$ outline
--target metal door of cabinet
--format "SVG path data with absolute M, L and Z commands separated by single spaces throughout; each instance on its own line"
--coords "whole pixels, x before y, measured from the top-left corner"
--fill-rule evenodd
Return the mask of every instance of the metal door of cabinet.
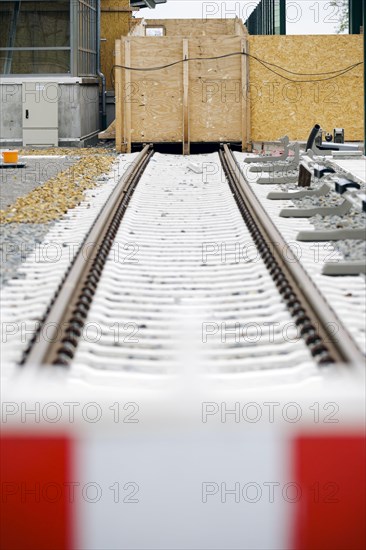
M 27 81 L 22 83 L 22 111 L 23 133 L 23 145 L 58 145 L 58 115 L 59 87 L 57 83 L 51 82 Z

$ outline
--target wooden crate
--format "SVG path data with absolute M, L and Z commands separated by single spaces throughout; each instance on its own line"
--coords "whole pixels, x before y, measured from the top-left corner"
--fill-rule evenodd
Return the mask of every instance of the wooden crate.
M 206 22 L 201 20 L 153 20 L 152 25 L 164 25 L 165 37 L 128 36 L 116 41 L 115 54 L 116 122 L 116 150 L 130 152 L 133 143 L 139 144 L 148 142 L 161 143 L 182 143 L 183 153 L 189 153 L 190 143 L 225 142 L 240 142 L 244 150 L 250 140 L 249 106 L 247 101 L 248 59 L 239 53 L 248 50 L 248 37 L 245 27 L 237 20 L 211 20 Z M 156 70 L 131 70 L 121 67 L 129 67 L 142 69 L 168 65 L 185 59 L 191 60 Z M 239 55 L 209 60 L 203 58 L 225 56 L 234 53 Z M 149 21 L 144 21 L 142 25 L 149 26 Z M 217 34 L 218 30 L 227 34 Z

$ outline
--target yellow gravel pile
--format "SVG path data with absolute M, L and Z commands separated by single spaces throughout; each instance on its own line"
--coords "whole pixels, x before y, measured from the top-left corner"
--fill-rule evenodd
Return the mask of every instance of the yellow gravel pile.
M 96 186 L 96 179 L 101 175 L 109 171 L 116 156 L 106 155 L 92 156 L 83 157 L 71 167 L 52 178 L 25 196 L 18 198 L 15 203 L 4 210 L 0 211 L 0 223 L 44 223 L 61 218 L 66 213 L 68 209 L 73 208 L 79 204 L 83 199 L 85 191 Z

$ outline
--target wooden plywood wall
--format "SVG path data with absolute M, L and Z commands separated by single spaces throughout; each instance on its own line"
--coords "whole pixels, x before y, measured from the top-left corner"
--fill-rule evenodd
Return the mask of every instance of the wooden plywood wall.
M 183 94 L 182 64 L 181 64 L 154 72 L 131 72 L 131 83 L 125 98 L 127 108 L 131 108 L 131 142 L 151 142 L 155 141 L 168 142 L 178 142 L 182 140 L 183 130 L 183 118 L 182 114 Z M 173 60 L 182 59 L 183 55 L 182 39 L 178 38 L 132 38 L 125 42 L 130 43 L 130 59 L 132 67 L 150 67 L 168 64 Z M 141 39 L 146 46 L 141 48 Z
M 242 141 L 242 117 L 241 108 L 242 102 L 241 91 L 242 85 L 241 78 L 242 60 L 239 55 L 210 61 L 197 61 L 189 63 L 189 98 L 190 138 L 191 142 L 209 142 Z M 195 39 L 189 41 L 189 57 L 204 57 L 221 56 L 242 50 L 242 39 L 233 35 L 215 38 Z
M 250 65 L 251 130 L 253 141 L 269 141 L 277 139 L 286 133 L 292 140 L 305 140 L 314 124 L 319 123 L 324 130 L 332 133 L 334 127 L 344 127 L 346 140 L 363 140 L 363 65 L 335 79 L 308 83 L 290 82 L 269 71 L 252 58 Z M 359 35 L 300 35 L 298 36 L 250 36 L 250 53 L 257 57 L 285 68 L 296 73 L 307 73 L 336 71 L 363 60 L 363 37 Z M 271 67 L 275 71 L 295 80 L 314 80 L 313 76 L 299 76 Z M 315 78 L 323 79 L 333 75 L 329 74 Z
M 144 19 L 146 26 L 163 26 L 165 29 L 165 36 L 170 37 L 176 36 L 189 37 L 209 36 L 213 37 L 217 35 L 233 35 L 241 33 L 244 34 L 244 26 L 240 19 L 230 19 Z
M 189 142 L 241 142 L 243 150 L 252 141 L 274 141 L 286 134 L 293 140 L 306 140 L 313 125 L 318 122 L 325 131 L 332 132 L 334 127 L 344 127 L 347 140 L 363 140 L 363 66 L 359 66 L 337 78 L 329 80 L 334 73 L 363 59 L 362 35 L 297 36 L 246 36 L 237 25 L 231 26 L 232 34 L 197 36 L 189 34 L 191 27 L 179 27 L 175 20 L 170 32 L 188 33 L 179 36 L 149 37 L 136 36 L 122 37 L 118 42 L 116 64 L 141 68 L 155 67 L 176 62 L 185 58 L 196 58 L 188 62 L 175 64 L 157 71 L 132 71 L 116 68 L 116 140 L 118 150 L 130 150 L 131 143 L 158 142 L 182 142 L 184 152 L 189 152 Z M 240 55 L 230 56 L 226 55 L 246 51 L 248 47 L 251 55 L 273 64 L 271 68 L 278 74 L 272 73 L 255 59 Z M 316 78 L 302 73 L 329 73 Z M 219 20 L 219 24 L 230 30 L 230 24 Z M 202 59 L 216 56 L 227 56 L 221 59 Z M 200 33 L 202 21 L 196 25 Z

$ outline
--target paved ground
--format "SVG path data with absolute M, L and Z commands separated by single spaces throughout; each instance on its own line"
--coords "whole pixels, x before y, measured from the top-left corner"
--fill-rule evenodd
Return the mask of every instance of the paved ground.
M 34 157 L 20 157 L 18 160 L 26 162 L 26 168 L 16 168 L 0 169 L 0 210 L 4 209 L 13 203 L 19 197 L 25 195 L 62 171 L 67 171 L 78 159 L 75 157 Z

